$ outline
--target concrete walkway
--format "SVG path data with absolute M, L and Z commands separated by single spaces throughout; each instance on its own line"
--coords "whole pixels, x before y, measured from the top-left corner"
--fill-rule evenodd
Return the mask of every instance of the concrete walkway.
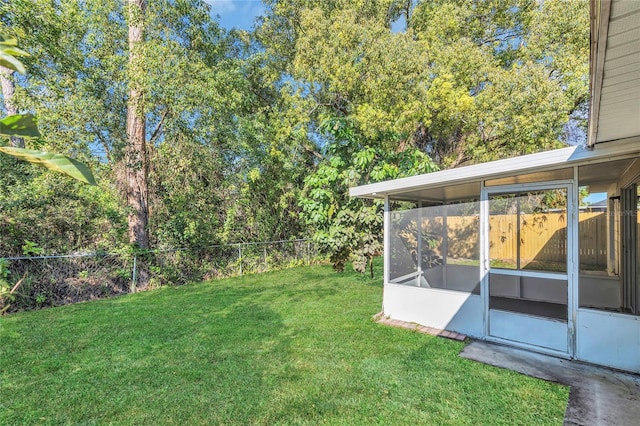
M 640 376 L 618 372 L 612 370 L 517 349 L 481 341 L 474 341 L 461 352 L 462 357 L 498 367 L 515 371 L 530 376 L 559 383 L 570 386 L 570 394 L 565 416 L 564 425 L 640 425 Z

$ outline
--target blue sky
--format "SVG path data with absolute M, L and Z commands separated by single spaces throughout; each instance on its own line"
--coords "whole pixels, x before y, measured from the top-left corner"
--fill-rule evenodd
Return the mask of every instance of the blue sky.
M 260 15 L 266 10 L 261 0 L 206 0 L 211 6 L 212 14 L 220 16 L 220 22 L 221 26 L 227 29 L 237 28 L 241 29 L 250 30 L 254 23 L 255 18 Z
M 219 15 L 221 26 L 227 29 L 237 28 L 247 30 L 252 29 L 256 17 L 260 15 L 266 10 L 261 0 L 204 0 L 211 5 L 212 11 L 212 15 Z M 404 18 L 402 18 L 392 24 L 392 31 L 397 32 L 404 31 L 406 26 Z

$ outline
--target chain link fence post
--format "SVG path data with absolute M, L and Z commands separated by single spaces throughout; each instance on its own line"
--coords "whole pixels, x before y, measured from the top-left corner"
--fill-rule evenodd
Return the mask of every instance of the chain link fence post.
M 137 284 L 138 271 L 137 268 L 137 257 L 134 253 L 133 258 L 132 275 L 131 279 L 130 290 L 131 293 L 135 293 Z
M 268 269 L 267 249 L 266 243 L 263 247 L 263 250 L 264 266 L 266 272 Z
M 242 256 L 242 245 L 240 245 L 238 246 L 239 264 L 239 275 L 242 276 L 243 274 L 243 270 L 242 261 L 243 263 Z

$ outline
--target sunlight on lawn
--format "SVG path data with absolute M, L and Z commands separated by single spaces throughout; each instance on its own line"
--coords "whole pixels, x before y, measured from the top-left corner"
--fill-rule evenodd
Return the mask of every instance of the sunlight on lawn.
M 562 424 L 568 396 L 568 388 L 465 360 L 456 356 L 465 344 L 375 324 L 371 318 L 379 310 L 382 290 L 379 279 L 371 280 L 353 273 L 334 274 L 328 266 L 302 268 L 148 292 L 118 298 L 8 316 L 0 319 L 0 387 L 3 424 L 113 423 L 118 424 L 534 424 Z

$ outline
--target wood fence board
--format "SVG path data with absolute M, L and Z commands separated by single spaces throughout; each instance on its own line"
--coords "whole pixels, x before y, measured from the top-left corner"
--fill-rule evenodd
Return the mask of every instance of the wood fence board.
M 567 225 L 565 212 L 547 212 L 549 213 L 525 214 L 521 215 L 520 254 L 522 265 L 534 261 L 563 263 L 567 259 Z M 607 220 L 605 212 L 580 212 L 579 221 L 580 263 L 605 268 L 607 264 Z M 448 216 L 447 221 L 447 242 L 448 250 L 447 257 L 473 259 L 478 257 L 479 231 L 479 216 Z M 490 255 L 492 259 L 515 262 L 518 250 L 517 231 L 518 215 L 491 215 L 489 221 L 490 233 L 489 237 Z M 437 246 L 436 253 L 442 245 L 442 217 L 429 217 L 423 219 L 423 232 L 433 236 Z

